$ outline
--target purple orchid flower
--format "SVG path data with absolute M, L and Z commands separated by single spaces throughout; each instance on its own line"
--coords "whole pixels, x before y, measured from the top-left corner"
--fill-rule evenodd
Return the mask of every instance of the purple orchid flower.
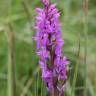
M 39 63 L 42 71 L 42 78 L 45 82 L 47 86 L 47 88 L 49 92 L 52 96 L 64 96 L 64 87 L 65 83 L 64 83 L 67 79 L 67 68 L 69 63 L 70 63 L 65 56 L 63 58 L 62 53 L 62 47 L 64 44 L 64 40 L 63 42 L 61 31 L 61 25 L 59 21 L 60 14 L 57 8 L 56 9 L 56 4 L 51 4 L 49 1 L 51 0 L 42 0 L 42 2 L 44 5 L 44 9 L 38 8 L 36 8 L 38 15 L 36 18 L 36 23 L 35 27 L 36 31 L 36 35 L 34 39 L 36 40 L 37 46 L 37 54 L 40 58 L 40 59 Z M 61 83 L 58 81 L 62 81 L 63 83 L 59 84 Z

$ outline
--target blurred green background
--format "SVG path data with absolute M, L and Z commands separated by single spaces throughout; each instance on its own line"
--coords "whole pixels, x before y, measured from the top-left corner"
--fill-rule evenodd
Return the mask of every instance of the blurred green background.
M 13 90 L 14 95 L 10 95 L 13 96 L 48 96 L 44 82 L 41 79 L 41 74 L 38 62 L 38 56 L 37 56 L 35 51 L 36 48 L 35 43 L 32 39 L 35 33 L 34 27 L 36 14 L 35 9 L 37 7 L 43 7 L 40 1 L 41 0 L 0 0 L 0 96 L 11 96 L 7 93 L 11 94 Z M 60 20 L 62 24 L 62 31 L 63 37 L 65 41 L 65 44 L 63 48 L 64 55 L 66 55 L 69 59 L 71 63 L 70 65 L 69 78 L 67 82 L 66 83 L 65 96 L 96 96 L 96 17 L 96 0 L 89 0 L 88 2 L 84 3 L 87 0 L 51 0 L 52 2 L 56 2 L 57 4 L 58 9 L 60 10 L 61 14 Z M 83 6 L 85 6 L 88 5 L 88 8 Z

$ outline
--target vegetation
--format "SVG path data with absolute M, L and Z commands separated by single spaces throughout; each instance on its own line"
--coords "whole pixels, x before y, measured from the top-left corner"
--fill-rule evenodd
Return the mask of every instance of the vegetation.
M 32 38 L 35 34 L 34 25 L 36 13 L 35 10 L 36 7 L 42 7 L 42 5 L 39 0 L 0 0 L 0 96 L 48 96 L 48 94 L 46 90 L 45 85 L 41 78 L 41 73 L 38 62 L 39 58 L 36 54 L 36 45 Z M 65 41 L 65 45 L 63 46 L 63 50 L 64 54 L 68 57 L 71 62 L 68 75 L 69 77 L 68 81 L 66 83 L 65 96 L 96 96 L 96 21 L 95 23 L 96 17 L 95 19 L 96 14 L 95 9 L 96 11 L 96 0 L 89 0 L 87 3 L 87 0 L 51 0 L 52 2 L 56 2 L 59 9 L 61 13 L 60 21 L 62 22 L 62 31 L 63 37 Z

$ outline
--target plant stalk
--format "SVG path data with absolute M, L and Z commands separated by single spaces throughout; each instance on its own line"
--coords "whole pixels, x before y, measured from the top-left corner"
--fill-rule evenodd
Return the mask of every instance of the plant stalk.
M 14 47 L 14 35 L 11 29 L 11 27 L 12 26 L 8 25 L 8 29 L 7 34 L 8 38 L 7 36 L 8 40 L 8 96 L 16 96 L 16 76 L 15 71 L 16 73 L 15 68 L 15 63 L 14 59 L 15 61 Z
M 87 38 L 88 34 L 88 0 L 84 0 L 83 6 L 84 18 L 84 43 L 85 41 L 84 45 L 85 43 L 84 48 L 84 71 L 85 69 L 84 74 L 85 72 L 84 77 L 85 78 L 84 85 L 84 96 L 87 96 L 87 46 L 88 36 Z

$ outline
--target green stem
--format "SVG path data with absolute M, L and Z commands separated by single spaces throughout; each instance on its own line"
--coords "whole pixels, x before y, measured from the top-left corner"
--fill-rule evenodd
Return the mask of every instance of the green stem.
M 11 21 L 9 25 L 9 23 L 8 21 L 7 28 L 9 30 L 5 30 L 7 31 L 7 34 L 8 38 L 7 36 L 8 40 L 7 38 L 8 42 L 8 96 L 16 96 L 16 72 L 15 67 L 16 69 L 15 62 L 15 53 L 14 40 L 14 34 L 13 29 L 11 24 L 13 23 Z M 12 0 L 8 0 L 8 13 L 9 21 L 11 20 L 12 6 Z
M 8 96 L 16 96 L 16 82 L 15 79 L 16 81 L 15 68 L 15 64 L 14 59 L 15 61 L 14 52 L 14 35 L 11 29 L 11 26 L 8 25 L 8 33 L 7 31 L 8 39 Z
M 88 19 L 88 0 L 84 0 L 84 4 L 83 9 L 84 7 L 83 11 L 84 9 L 84 45 L 85 43 L 84 50 L 84 74 L 85 72 L 84 77 L 84 81 L 85 79 L 84 84 L 84 96 L 87 96 L 87 42 L 88 28 L 88 21 L 87 23 Z
M 75 86 L 77 78 L 78 70 L 78 66 L 80 59 L 79 61 L 80 51 L 80 32 L 79 34 L 78 38 L 79 36 L 78 42 L 78 46 L 77 59 L 75 67 L 74 75 L 73 79 L 72 88 L 72 93 L 71 91 L 72 95 L 73 96 L 74 96 L 75 92 Z

